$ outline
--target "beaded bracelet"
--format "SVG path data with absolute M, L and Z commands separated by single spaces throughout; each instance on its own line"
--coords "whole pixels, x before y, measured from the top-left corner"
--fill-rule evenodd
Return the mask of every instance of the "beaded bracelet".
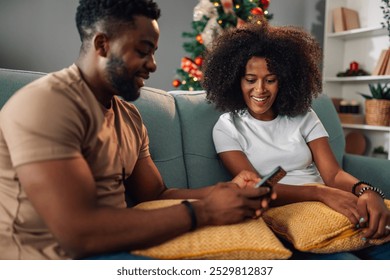
M 196 216 L 195 211 L 192 204 L 189 201 L 185 200 L 181 202 L 181 203 L 185 205 L 187 209 L 191 219 L 191 224 L 190 231 L 194 231 L 197 227 L 197 220 Z
M 362 185 L 366 185 L 371 187 L 373 186 L 369 183 L 364 181 L 359 181 L 352 186 L 352 191 L 351 191 L 354 195 L 359 196 L 356 193 L 356 188 L 361 185 L 364 184 Z
M 370 186 L 366 186 L 362 188 L 359 192 L 358 196 L 360 197 L 365 191 L 370 190 L 375 192 L 380 195 L 382 199 L 386 199 L 385 198 L 384 192 L 380 189 L 376 187 Z

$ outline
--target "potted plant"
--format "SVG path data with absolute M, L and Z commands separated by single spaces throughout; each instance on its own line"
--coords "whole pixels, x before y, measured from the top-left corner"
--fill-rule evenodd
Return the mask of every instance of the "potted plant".
M 365 93 L 360 93 L 365 99 L 365 119 L 367 124 L 371 125 L 386 126 L 390 126 L 390 88 L 389 83 L 382 84 L 378 83 L 376 84 L 368 84 L 371 95 L 363 94 Z
M 381 22 L 382 27 L 387 29 L 389 37 L 390 39 L 390 0 L 382 0 L 383 6 L 380 6 L 381 10 L 382 8 L 383 17 L 385 21 L 383 22 Z
M 373 149 L 373 156 L 377 158 L 382 158 L 387 159 L 388 157 L 388 152 L 386 151 L 385 150 L 383 146 L 378 146 Z

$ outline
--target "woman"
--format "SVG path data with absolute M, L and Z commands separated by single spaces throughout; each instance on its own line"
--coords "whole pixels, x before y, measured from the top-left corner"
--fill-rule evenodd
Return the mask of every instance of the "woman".
M 321 50 L 315 39 L 302 29 L 290 26 L 271 27 L 262 19 L 238 29 L 230 29 L 220 36 L 206 55 L 203 67 L 204 77 L 202 84 L 207 93 L 207 99 L 220 109 L 229 112 L 221 115 L 213 130 L 214 143 L 218 154 L 226 168 L 235 176 L 242 170 L 256 171 L 260 176 L 269 173 L 275 166 L 280 165 L 287 171 L 287 175 L 275 187 L 278 198 L 272 202 L 273 206 L 305 201 L 321 201 L 336 211 L 344 215 L 358 227 L 364 227 L 362 239 L 379 238 L 390 235 L 390 212 L 385 205 L 383 192 L 367 182 L 363 182 L 341 169 L 337 162 L 328 142 L 328 135 L 317 115 L 310 107 L 312 100 L 322 91 L 321 76 L 319 66 L 322 59 Z

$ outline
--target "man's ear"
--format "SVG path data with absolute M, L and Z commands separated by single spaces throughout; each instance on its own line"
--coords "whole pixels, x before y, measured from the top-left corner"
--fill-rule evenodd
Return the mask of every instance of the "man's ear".
M 95 51 L 101 56 L 106 57 L 108 52 L 109 46 L 109 41 L 107 35 L 103 33 L 99 33 L 95 35 L 93 42 Z

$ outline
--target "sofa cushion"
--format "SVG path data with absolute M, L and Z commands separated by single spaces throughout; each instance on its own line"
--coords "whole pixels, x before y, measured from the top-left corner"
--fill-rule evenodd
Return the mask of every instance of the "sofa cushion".
M 367 241 L 362 240 L 361 233 L 362 229 L 356 229 L 354 225 L 343 215 L 337 212 L 321 202 L 308 201 L 306 202 L 293 203 L 283 206 L 271 208 L 262 216 L 264 220 L 276 234 L 291 242 L 297 250 L 316 253 L 331 253 L 355 250 L 361 249 L 370 246 L 382 244 L 390 241 L 390 235 L 381 239 L 370 239 Z M 385 200 L 386 205 L 390 208 L 390 200 Z
M 335 156 L 340 166 L 344 165 L 343 164 L 343 157 L 345 149 L 345 140 L 339 117 L 338 116 L 335 108 L 330 98 L 326 95 L 322 94 L 313 101 L 312 107 L 320 119 L 323 124 L 329 135 L 329 142 Z
M 1 83 L 0 90 L 0 110 L 7 100 L 19 89 L 32 81 L 41 77 L 45 75 L 45 73 L 26 71 L 19 70 L 5 69 L 0 68 L 0 85 Z
M 282 244 L 270 230 L 262 219 L 251 219 L 241 223 L 232 225 L 216 226 L 210 226 L 198 229 L 192 232 L 189 232 L 164 243 L 147 249 L 132 251 L 132 254 L 142 255 L 160 259 L 242 259 L 246 260 L 251 259 L 286 259 L 290 257 L 292 253 L 282 245 Z M 156 201 L 144 202 L 134 207 L 145 210 L 155 209 L 169 206 L 179 204 L 182 200 L 160 200 Z
M 170 92 L 175 98 L 178 113 L 180 116 L 180 121 L 182 133 L 183 145 L 183 150 L 188 179 L 188 184 L 190 188 L 198 188 L 204 186 L 215 184 L 217 182 L 230 180 L 231 176 L 223 166 L 216 153 L 212 137 L 212 130 L 215 124 L 222 112 L 216 110 L 214 106 L 206 101 L 204 92 L 190 93 L 174 92 Z
M 180 122 L 178 114 L 176 110 L 174 98 L 164 91 L 147 87 L 142 87 L 140 97 L 134 103 L 140 112 L 146 127 L 147 127 L 150 140 L 150 150 L 152 158 L 160 172 L 167 186 L 179 188 L 187 187 L 187 177 L 184 163 Z
M 354 176 L 361 179 L 369 182 L 374 186 L 378 187 L 383 190 L 384 193 L 387 198 L 390 198 L 390 160 L 365 156 L 349 154 L 345 154 L 343 160 L 343 169 Z

